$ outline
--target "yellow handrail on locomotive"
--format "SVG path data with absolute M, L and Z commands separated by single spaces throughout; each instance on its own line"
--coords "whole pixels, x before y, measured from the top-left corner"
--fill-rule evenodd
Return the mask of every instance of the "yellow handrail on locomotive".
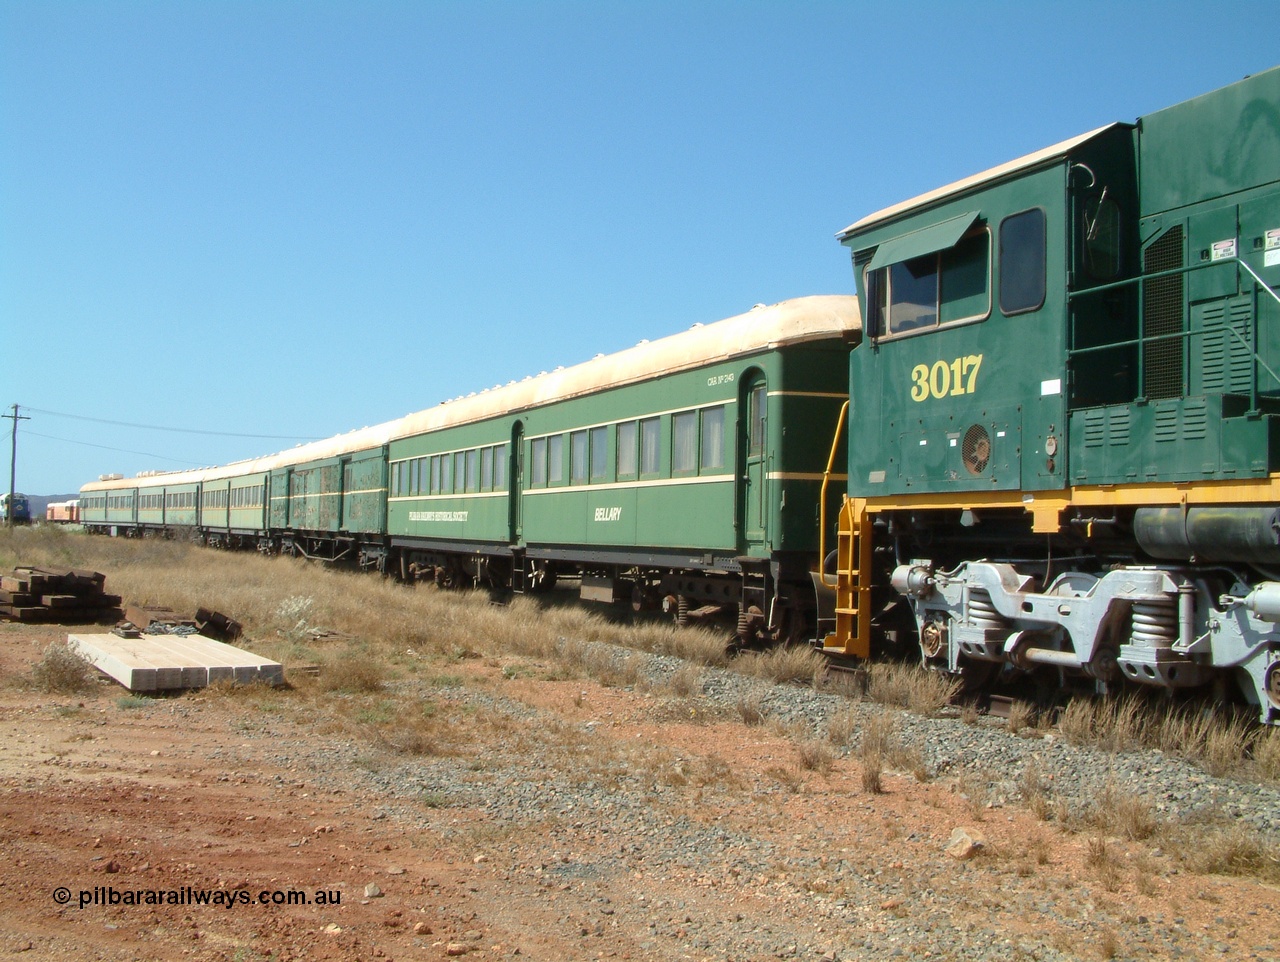
M 839 577 L 833 582 L 827 582 L 825 568 L 826 550 L 825 546 L 827 489 L 834 462 L 842 435 L 843 427 L 850 401 L 846 400 L 843 404 L 839 415 L 827 464 L 824 472 L 820 494 L 819 517 L 819 574 L 822 584 L 827 587 L 837 587 Z

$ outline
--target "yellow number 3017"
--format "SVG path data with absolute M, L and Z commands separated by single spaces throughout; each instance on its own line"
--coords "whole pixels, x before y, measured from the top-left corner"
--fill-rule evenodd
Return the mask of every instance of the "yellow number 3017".
M 919 402 L 931 397 L 938 399 L 948 396 L 955 396 L 974 393 L 978 374 L 984 355 L 966 355 L 950 361 L 938 360 L 933 365 L 919 364 L 912 369 L 911 375 L 913 382 L 911 397 L 913 401 Z

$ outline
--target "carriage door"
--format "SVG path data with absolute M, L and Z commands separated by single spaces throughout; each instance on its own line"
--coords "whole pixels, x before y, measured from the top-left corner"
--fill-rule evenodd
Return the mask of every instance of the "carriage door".
M 509 457 L 508 472 L 509 486 L 509 542 L 513 544 L 519 543 L 522 533 L 521 508 L 521 493 L 524 485 L 523 470 L 523 424 L 518 420 L 513 424 Z
M 767 540 L 766 521 L 766 499 L 767 477 L 766 453 L 767 423 L 767 397 L 765 377 L 758 373 L 747 384 L 744 393 L 745 397 L 746 419 L 743 425 L 744 471 L 741 491 L 743 528 L 744 538 L 748 546 L 762 544 Z

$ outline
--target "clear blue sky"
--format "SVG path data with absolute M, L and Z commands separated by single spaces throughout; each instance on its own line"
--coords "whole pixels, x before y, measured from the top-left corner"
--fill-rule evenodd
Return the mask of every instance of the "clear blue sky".
M 1276 6 L 1266 2 L 699 2 L 449 2 L 0 0 L 0 404 L 30 407 L 19 432 L 18 487 L 34 495 L 70 492 L 100 474 L 220 463 L 290 447 L 293 440 L 156 432 L 58 416 L 291 438 L 322 437 L 400 416 L 450 398 L 797 295 L 852 291 L 848 258 L 833 233 L 867 212 L 1108 122 L 1132 119 L 1278 63 Z

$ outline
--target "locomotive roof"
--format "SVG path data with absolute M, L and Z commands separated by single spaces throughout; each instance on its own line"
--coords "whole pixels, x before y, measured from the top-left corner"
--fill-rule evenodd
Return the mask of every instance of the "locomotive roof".
M 626 350 L 452 401 L 384 423 L 262 457 L 216 467 L 89 482 L 80 491 L 90 492 L 185 484 L 259 474 L 284 466 L 316 461 L 378 447 L 393 440 L 528 409 L 725 360 L 812 341 L 848 338 L 861 329 L 857 298 L 850 295 L 814 295 L 756 307 L 745 313 L 652 341 L 644 341 Z
M 1109 124 L 1026 155 L 877 211 L 862 218 L 837 233 L 837 238 L 843 241 L 852 235 L 911 211 L 927 207 L 961 194 L 1066 155 L 1079 146 L 1116 127 L 1128 125 Z

